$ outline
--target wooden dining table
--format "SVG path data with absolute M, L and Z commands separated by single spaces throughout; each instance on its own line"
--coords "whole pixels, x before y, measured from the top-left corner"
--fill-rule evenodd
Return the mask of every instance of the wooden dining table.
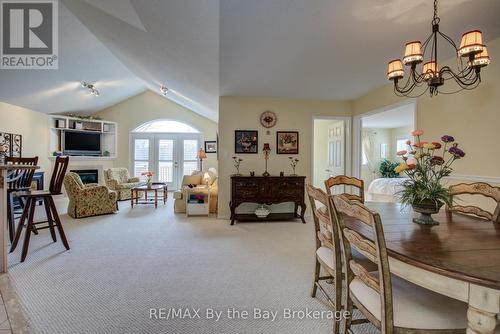
M 403 208 L 400 204 L 367 202 L 367 206 L 380 214 L 383 226 L 390 263 L 390 269 L 393 274 L 413 283 L 441 294 L 464 302 L 468 304 L 467 318 L 468 322 L 467 333 L 491 334 L 495 332 L 497 316 L 500 312 L 500 224 L 469 216 L 454 213 L 449 216 L 444 209 L 432 217 L 441 224 L 432 226 L 415 224 L 411 219 L 417 215 L 409 208 Z M 359 221 L 346 218 L 345 222 L 348 227 L 352 228 L 365 237 L 374 240 L 370 229 Z
M 8 244 L 7 239 L 8 234 L 7 229 L 8 224 L 7 217 L 7 179 L 9 174 L 14 170 L 20 170 L 39 169 L 39 166 L 17 165 L 5 165 L 1 164 L 0 167 L 0 273 L 4 273 L 7 272 L 7 254 L 8 256 L 7 247 Z

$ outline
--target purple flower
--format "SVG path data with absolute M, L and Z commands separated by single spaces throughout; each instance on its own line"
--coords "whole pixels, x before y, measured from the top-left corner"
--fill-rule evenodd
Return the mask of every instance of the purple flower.
M 466 155 L 465 154 L 461 149 L 456 146 L 453 146 L 447 151 L 451 154 L 456 158 L 462 158 Z
M 442 141 L 446 143 L 454 142 L 455 139 L 453 139 L 455 138 L 449 135 L 443 135 L 441 138 Z

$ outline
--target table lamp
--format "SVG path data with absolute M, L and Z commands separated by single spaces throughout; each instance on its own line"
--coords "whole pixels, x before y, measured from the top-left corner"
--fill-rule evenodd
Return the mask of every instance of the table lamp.
M 264 143 L 263 149 L 265 160 L 265 171 L 263 174 L 264 178 L 265 177 L 271 176 L 270 175 L 267 170 L 268 161 L 271 150 L 270 145 L 269 143 Z
M 198 152 L 198 158 L 200 161 L 200 171 L 204 170 L 203 169 L 203 160 L 206 159 L 207 156 L 205 151 L 201 148 L 200 148 Z

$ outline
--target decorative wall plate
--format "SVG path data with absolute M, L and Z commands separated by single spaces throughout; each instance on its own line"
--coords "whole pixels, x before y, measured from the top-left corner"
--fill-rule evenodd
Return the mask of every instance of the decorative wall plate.
M 275 126 L 277 122 L 277 118 L 275 113 L 271 111 L 266 111 L 262 113 L 260 117 L 260 124 L 266 128 L 271 128 Z

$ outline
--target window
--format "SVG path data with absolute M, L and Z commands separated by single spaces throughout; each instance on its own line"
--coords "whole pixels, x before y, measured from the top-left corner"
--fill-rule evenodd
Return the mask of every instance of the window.
M 150 143 L 149 139 L 134 139 L 134 176 L 143 179 L 145 178 L 140 174 L 149 170 L 149 143 Z
M 132 131 L 135 132 L 145 132 L 166 133 L 199 133 L 198 130 L 184 123 L 176 121 L 168 120 L 155 120 L 142 124 Z
M 407 150 L 407 148 L 408 148 L 406 143 L 408 140 L 408 138 L 401 138 L 396 140 L 396 151 Z

